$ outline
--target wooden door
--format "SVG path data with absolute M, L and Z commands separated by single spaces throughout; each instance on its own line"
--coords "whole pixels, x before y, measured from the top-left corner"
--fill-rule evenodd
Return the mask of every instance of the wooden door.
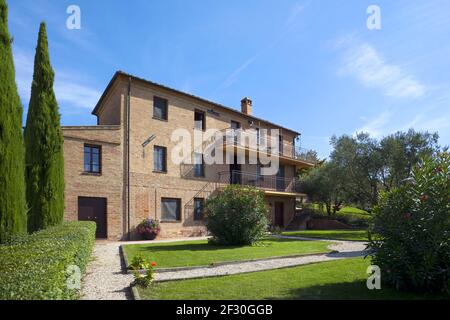
M 282 202 L 275 202 L 275 213 L 274 222 L 275 226 L 282 228 L 284 227 L 284 203 Z
M 83 221 L 91 221 L 95 222 L 97 226 L 96 233 L 96 237 L 102 239 L 107 239 L 107 216 L 106 218 L 107 210 L 107 200 L 104 198 L 78 197 L 78 220 Z

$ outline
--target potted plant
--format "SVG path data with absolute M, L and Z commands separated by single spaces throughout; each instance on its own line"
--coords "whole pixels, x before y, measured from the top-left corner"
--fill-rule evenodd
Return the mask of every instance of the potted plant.
M 146 240 L 154 240 L 159 235 L 161 228 L 160 230 L 160 225 L 158 220 L 147 218 L 142 221 L 137 227 L 137 232 Z

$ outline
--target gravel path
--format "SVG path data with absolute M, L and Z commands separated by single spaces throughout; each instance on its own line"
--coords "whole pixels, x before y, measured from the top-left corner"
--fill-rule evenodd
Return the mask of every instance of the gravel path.
M 133 280 L 133 276 L 125 273 L 122 263 L 119 249 L 120 244 L 116 243 L 98 242 L 95 246 L 93 254 L 93 260 L 87 266 L 86 274 L 83 279 L 82 291 L 82 295 L 81 299 L 86 300 L 125 300 L 132 299 L 129 287 Z
M 206 267 L 172 271 L 158 272 L 155 275 L 155 281 L 163 281 L 187 279 L 210 277 L 269 270 L 303 265 L 311 263 L 328 261 L 361 256 L 365 255 L 365 244 L 361 242 L 341 241 L 325 239 L 317 239 L 294 237 L 295 239 L 309 241 L 314 241 L 321 240 L 330 242 L 329 249 L 340 252 L 335 253 L 312 255 L 298 257 L 284 258 L 276 258 L 246 262 L 225 264 L 212 267 Z M 93 259 L 89 264 L 87 268 L 86 274 L 83 279 L 82 299 L 87 300 L 121 300 L 132 299 L 129 286 L 133 280 L 133 275 L 127 273 L 120 254 L 120 246 L 126 244 L 144 244 L 147 242 L 116 242 L 100 241 L 96 243 L 93 254 Z M 172 240 L 152 241 L 148 243 L 163 243 L 190 240 L 203 240 L 207 238 L 193 238 Z
M 97 241 L 94 248 L 93 255 L 93 260 L 88 264 L 86 272 L 82 282 L 82 286 L 81 299 L 86 300 L 127 300 L 132 299 L 130 288 L 130 284 L 134 279 L 133 274 L 126 274 L 126 267 L 123 262 L 120 253 L 120 246 L 124 244 L 145 244 L 145 241 L 133 242 L 121 242 Z M 202 240 L 207 238 L 195 238 L 172 240 L 151 241 L 148 243 L 163 243 L 187 240 Z

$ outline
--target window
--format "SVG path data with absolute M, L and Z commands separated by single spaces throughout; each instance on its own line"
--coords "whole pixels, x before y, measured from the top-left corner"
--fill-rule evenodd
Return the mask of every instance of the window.
M 262 167 L 263 167 L 259 162 L 256 166 L 256 170 L 257 180 L 258 181 L 264 180 L 262 174 Z
M 154 149 L 154 171 L 157 172 L 167 172 L 167 147 L 155 146 Z
M 233 132 L 234 136 L 234 144 L 237 144 L 238 142 L 238 138 L 239 132 L 241 128 L 241 124 L 238 122 L 232 120 L 231 123 L 231 128 Z
M 168 120 L 168 102 L 166 99 L 160 98 L 155 96 L 153 100 L 153 116 L 155 119 L 164 120 Z
M 283 148 L 284 144 L 283 140 L 283 136 L 279 135 L 279 154 L 282 155 L 283 153 Z
M 197 177 L 203 177 L 205 176 L 204 163 L 204 159 L 203 154 L 199 153 L 195 153 L 194 156 L 194 176 Z
M 260 146 L 261 142 L 261 135 L 260 128 L 256 128 L 256 140 L 257 146 Z
M 181 199 L 162 198 L 161 201 L 161 220 L 164 221 L 181 221 Z
M 232 120 L 231 123 L 231 129 L 237 130 L 241 128 L 241 124 L 238 122 Z
M 86 143 L 84 146 L 84 171 L 87 173 L 97 173 L 97 174 L 101 173 L 101 146 L 87 145 Z
M 194 201 L 194 221 L 199 221 L 203 220 L 204 206 L 204 199 L 202 198 L 195 198 Z
M 195 129 L 205 131 L 206 129 L 206 124 L 205 113 L 201 111 L 198 111 L 196 110 L 194 115 Z

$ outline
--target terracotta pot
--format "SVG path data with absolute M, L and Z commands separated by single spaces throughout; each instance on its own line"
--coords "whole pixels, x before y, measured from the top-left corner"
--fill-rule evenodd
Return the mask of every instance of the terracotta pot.
M 158 235 L 158 233 L 156 232 L 146 232 L 142 234 L 143 238 L 146 240 L 155 240 Z

